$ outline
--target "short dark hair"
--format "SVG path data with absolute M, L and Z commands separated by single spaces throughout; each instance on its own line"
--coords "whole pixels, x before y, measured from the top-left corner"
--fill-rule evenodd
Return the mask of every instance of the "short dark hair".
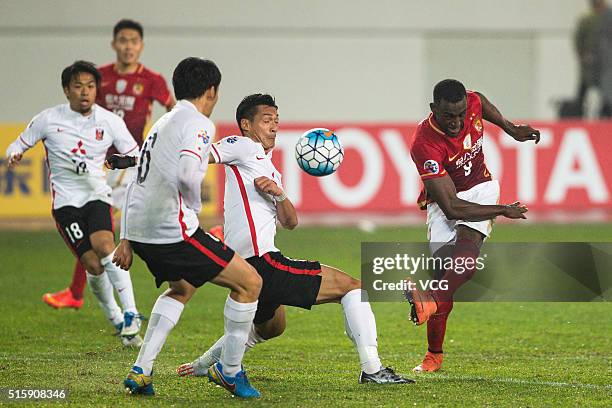
M 242 99 L 236 110 L 236 120 L 239 128 L 242 134 L 241 121 L 242 119 L 246 119 L 253 122 L 255 116 L 257 112 L 257 106 L 263 105 L 278 108 L 275 101 L 274 97 L 268 94 L 263 94 L 259 93 L 255 94 L 249 95 Z
M 221 72 L 213 61 L 208 60 L 196 57 L 189 57 L 182 60 L 175 69 L 173 74 L 172 81 L 175 95 L 177 99 L 194 99 L 200 97 L 211 87 L 218 89 L 221 79 Z
M 437 83 L 434 88 L 433 93 L 434 103 L 438 104 L 441 100 L 445 100 L 448 102 L 454 103 L 458 102 L 467 96 L 466 90 L 464 86 L 461 82 L 454 79 L 446 79 Z
M 143 33 L 143 28 L 141 24 L 133 20 L 129 19 L 123 19 L 116 23 L 116 24 L 113 29 L 113 38 L 115 38 L 119 32 L 120 31 L 124 29 L 131 29 L 135 30 L 139 32 L 141 38 L 144 38 Z
M 86 61 L 82 60 L 78 60 L 63 70 L 61 76 L 61 80 L 62 88 L 67 88 L 69 85 L 71 80 L 76 77 L 80 73 L 88 73 L 94 76 L 96 83 L 96 88 L 100 87 L 101 78 L 101 74 L 93 63 Z

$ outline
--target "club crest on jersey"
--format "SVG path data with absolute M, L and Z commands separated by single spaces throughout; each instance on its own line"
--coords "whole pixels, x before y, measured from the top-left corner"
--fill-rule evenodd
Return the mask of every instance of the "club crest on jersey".
M 471 135 L 468 133 L 464 139 L 463 144 L 463 148 L 467 150 L 471 149 L 472 145 L 471 139 Z
M 427 160 L 424 164 L 424 170 L 426 171 L 430 174 L 438 174 L 439 172 L 439 164 L 434 160 Z
M 227 143 L 233 144 L 234 143 L 238 140 L 238 137 L 236 136 L 231 136 L 233 137 L 229 137 L 226 139 Z
M 479 132 L 477 133 L 482 133 L 483 131 L 483 127 L 482 122 L 480 118 L 477 118 L 474 122 L 474 128 Z
M 133 93 L 136 95 L 141 95 L 144 89 L 144 85 L 141 83 L 138 82 L 134 84 L 133 89 Z
M 120 94 L 124 92 L 127 86 L 127 81 L 124 79 L 118 79 L 116 83 L 116 92 Z
M 104 134 L 104 129 L 102 128 L 96 128 L 95 131 L 96 136 L 96 140 L 101 141 L 103 140 Z

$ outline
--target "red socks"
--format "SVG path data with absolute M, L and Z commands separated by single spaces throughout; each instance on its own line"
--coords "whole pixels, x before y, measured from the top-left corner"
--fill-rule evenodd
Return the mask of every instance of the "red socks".
M 442 353 L 447 321 L 451 309 L 453 305 L 450 301 L 450 308 L 447 312 L 441 313 L 437 313 L 430 317 L 427 323 L 427 329 L 428 351 L 435 353 Z
M 456 290 L 473 276 L 476 269 L 476 259 L 479 254 L 479 249 L 471 240 L 460 240 L 455 243 L 452 255 L 454 262 L 455 268 L 447 270 L 441 279 L 448 281 L 448 286 L 446 290 L 441 290 L 431 291 L 437 303 L 438 309 L 436 313 L 428 320 L 427 325 L 428 350 L 433 353 L 442 353 L 447 321 L 449 315 L 453 307 L 453 296 Z
M 87 279 L 86 276 L 86 270 L 78 260 L 76 262 L 72 280 L 70 287 L 73 297 L 77 300 L 83 299 L 83 294 Z

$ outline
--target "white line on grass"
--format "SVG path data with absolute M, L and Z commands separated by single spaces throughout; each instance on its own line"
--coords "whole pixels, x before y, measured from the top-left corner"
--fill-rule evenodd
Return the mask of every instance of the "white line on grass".
M 508 377 L 487 377 L 463 375 L 451 375 L 436 373 L 437 374 L 426 375 L 427 379 L 455 380 L 468 381 L 478 381 L 500 383 L 504 383 L 528 385 L 538 385 L 554 387 L 571 388 L 583 388 L 608 390 L 612 390 L 612 385 L 605 385 L 582 383 L 572 383 L 548 381 L 542 381 L 521 379 Z

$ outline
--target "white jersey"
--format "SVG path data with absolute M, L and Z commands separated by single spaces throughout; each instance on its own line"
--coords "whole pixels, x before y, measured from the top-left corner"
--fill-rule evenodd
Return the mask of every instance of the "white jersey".
M 229 136 L 212 145 L 211 152 L 215 162 L 226 164 L 224 206 L 224 234 L 225 242 L 240 255 L 244 258 L 255 256 L 261 256 L 268 252 L 278 251 L 275 244 L 277 213 L 276 204 L 271 195 L 258 192 L 255 188 L 254 180 L 259 177 L 264 176 L 273 180 L 282 189 L 281 175 L 271 162 L 272 152 L 266 154 L 261 144 L 242 136 Z
M 112 205 L 111 188 L 107 185 L 103 166 L 108 150 L 113 144 L 122 155 L 135 151 L 138 147 L 122 119 L 113 113 L 97 105 L 93 105 L 93 112 L 88 117 L 73 111 L 68 104 L 62 104 L 45 110 L 33 118 L 21 135 L 8 148 L 7 155 L 24 152 L 31 148 L 40 140 L 44 144 L 50 176 L 50 184 L 53 200 L 53 208 L 57 209 L 66 206 L 82 207 L 90 201 L 99 200 Z
M 214 137 L 215 131 L 214 124 L 205 116 L 199 112 L 193 104 L 185 100 L 180 100 L 171 111 L 165 114 L 153 125 L 146 138 L 140 151 L 140 160 L 135 177 L 128 188 L 123 215 L 121 237 L 129 240 L 143 243 L 158 244 L 176 243 L 186 239 L 195 233 L 199 225 L 197 213 L 185 205 L 179 190 L 179 158 L 184 155 L 190 155 L 200 161 L 199 175 L 201 184 L 206 172 L 211 141 Z

